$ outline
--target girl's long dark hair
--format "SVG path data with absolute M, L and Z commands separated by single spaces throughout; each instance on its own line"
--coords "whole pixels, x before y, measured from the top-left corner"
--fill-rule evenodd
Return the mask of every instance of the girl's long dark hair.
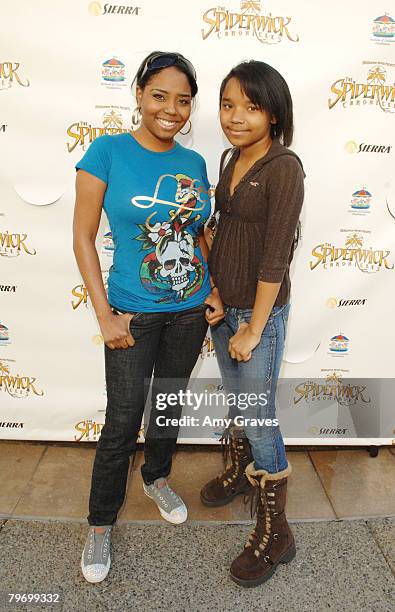
M 287 147 L 291 145 L 294 131 L 293 120 L 293 107 L 291 95 L 287 83 L 280 73 L 271 66 L 261 61 L 250 60 L 239 64 L 233 68 L 223 80 L 220 89 L 220 105 L 222 100 L 224 90 L 228 82 L 232 78 L 236 78 L 239 82 L 242 90 L 252 103 L 262 110 L 266 110 L 277 119 L 277 123 L 271 125 L 271 134 L 272 138 L 277 138 Z

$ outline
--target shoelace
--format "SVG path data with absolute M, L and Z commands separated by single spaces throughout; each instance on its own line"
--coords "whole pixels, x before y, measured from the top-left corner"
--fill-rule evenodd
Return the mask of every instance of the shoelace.
M 102 544 L 103 556 L 106 557 L 108 556 L 108 542 L 109 538 L 110 530 L 106 530 L 103 534 L 101 534 L 92 529 L 89 535 L 89 541 L 87 555 L 87 559 L 91 560 L 94 556 L 94 552 L 96 547 L 100 544 L 100 536 L 102 539 Z
M 237 476 L 239 474 L 240 466 L 239 459 L 244 459 L 244 454 L 239 452 L 240 450 L 240 439 L 234 438 L 231 435 L 229 429 L 226 429 L 223 433 L 220 439 L 225 471 L 217 476 L 224 482 L 231 483 Z M 233 459 L 227 468 L 227 460 L 231 452 L 233 446 L 236 456 L 235 462 Z
M 244 495 L 243 500 L 244 504 L 246 505 L 250 504 L 250 512 L 251 518 L 258 514 L 258 508 L 261 494 L 263 497 L 262 504 L 263 516 L 258 517 L 258 521 L 248 538 L 245 548 L 251 548 L 257 556 L 257 554 L 261 554 L 261 550 L 265 548 L 268 541 L 271 528 L 270 512 L 268 508 L 265 492 L 260 490 L 260 485 L 251 487 L 249 491 Z M 259 532 L 263 529 L 268 528 L 269 532 L 264 535 Z M 262 522 L 259 526 L 259 518 Z
M 227 427 L 223 432 L 219 440 L 221 444 L 221 450 L 223 458 L 224 465 L 226 468 L 228 458 L 231 454 L 231 449 L 233 445 L 236 451 L 236 452 L 241 450 L 240 447 L 240 443 L 243 438 L 241 436 L 237 437 L 232 436 L 230 427 Z M 242 449 L 244 452 L 239 452 L 240 458 L 245 454 L 245 449 L 243 444 Z
M 229 483 L 236 478 L 238 471 L 238 466 L 232 463 L 229 467 L 227 467 L 225 471 L 219 475 L 222 481 L 228 481 L 228 484 Z
M 175 492 L 167 483 L 166 486 L 168 490 L 169 491 L 171 496 L 178 502 L 179 502 L 179 506 L 183 505 L 182 504 L 182 500 L 181 499 Z
M 224 431 L 221 436 L 220 440 L 219 440 L 221 444 L 221 450 L 223 458 L 224 465 L 226 466 L 227 460 L 230 454 L 231 435 L 229 427 L 224 430 Z
M 261 493 L 259 486 L 251 486 L 248 490 L 243 497 L 243 502 L 245 506 L 250 506 L 250 515 L 252 519 L 257 513 L 259 502 L 259 498 Z
M 178 503 L 178 504 L 177 508 L 182 506 L 183 504 L 182 500 L 181 499 L 169 485 L 166 481 L 166 484 L 163 486 L 165 487 L 157 488 L 159 492 L 160 491 L 165 488 L 172 498 L 173 497 Z

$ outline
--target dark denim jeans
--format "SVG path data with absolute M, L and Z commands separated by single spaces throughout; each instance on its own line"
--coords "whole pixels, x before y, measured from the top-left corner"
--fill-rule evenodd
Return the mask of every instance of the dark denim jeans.
M 237 331 L 242 322 L 250 322 L 252 314 L 252 309 L 243 309 L 225 306 L 225 319 L 211 329 L 212 336 L 225 391 L 236 395 L 241 394 L 246 397 L 249 393 L 250 403 L 241 410 L 233 406 L 229 408 L 229 418 L 233 419 L 239 415 L 249 423 L 253 423 L 258 419 L 267 419 L 269 423 L 276 418 L 276 410 L 275 399 L 277 383 L 282 359 L 290 304 L 273 308 L 261 336 L 260 342 L 253 351 L 251 359 L 246 362 L 239 362 L 231 358 L 228 350 L 229 340 Z M 244 427 L 245 433 L 250 443 L 256 469 L 264 469 L 271 473 L 286 469 L 288 464 L 283 439 L 279 426 L 269 425 L 250 425 Z M 251 400 L 251 394 L 265 394 L 268 400 L 266 405 L 259 405 Z
M 89 506 L 88 524 L 97 526 L 114 524 L 125 497 L 130 458 L 136 447 L 136 440 L 140 429 L 149 387 L 146 383 L 150 380 L 154 369 L 152 398 L 158 392 L 176 391 L 170 379 L 182 379 L 182 391 L 186 388 L 191 373 L 198 358 L 207 329 L 205 318 L 206 305 L 202 304 L 196 307 L 178 312 L 150 313 L 138 313 L 132 318 L 130 329 L 136 343 L 132 348 L 111 350 L 105 345 L 105 361 L 107 392 L 107 407 L 105 421 L 97 446 L 93 470 Z M 167 429 L 158 436 L 151 418 L 145 437 L 145 462 L 141 470 L 144 482 L 150 484 L 159 477 L 167 477 L 171 471 L 172 457 L 176 447 L 178 428 Z M 166 417 L 180 418 L 182 406 L 166 407 Z M 176 380 L 178 389 L 180 389 L 180 380 Z M 153 409 L 151 415 L 156 416 Z

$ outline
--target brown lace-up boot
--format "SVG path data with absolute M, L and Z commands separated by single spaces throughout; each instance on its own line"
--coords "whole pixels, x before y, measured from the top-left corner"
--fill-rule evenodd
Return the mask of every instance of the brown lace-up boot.
M 238 495 L 246 493 L 252 488 L 245 474 L 245 470 L 247 466 L 253 459 L 249 442 L 242 429 L 231 424 L 224 432 L 221 438 L 222 448 L 225 468 L 224 472 L 206 484 L 202 489 L 200 493 L 201 500 L 204 505 L 212 507 L 221 506 L 228 504 Z M 230 454 L 230 465 L 226 464 Z
M 251 495 L 251 516 L 257 514 L 256 526 L 250 535 L 242 553 L 233 562 L 230 569 L 231 578 L 238 584 L 245 587 L 254 587 L 260 585 L 272 576 L 279 563 L 288 563 L 295 557 L 296 551 L 294 537 L 285 517 L 285 511 L 287 479 L 292 469 L 290 463 L 285 470 L 272 474 L 264 470 L 254 471 L 254 462 L 246 468 L 246 473 L 249 480 L 255 487 Z

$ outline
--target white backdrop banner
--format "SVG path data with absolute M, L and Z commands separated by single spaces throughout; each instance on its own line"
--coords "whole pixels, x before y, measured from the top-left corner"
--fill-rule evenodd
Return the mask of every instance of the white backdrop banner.
M 85 0 L 32 1 L 2 2 L 2 22 L 15 26 L 3 28 L 0 64 L 0 148 L 1 152 L 0 245 L 0 439 L 97 441 L 104 422 L 106 402 L 102 337 L 72 253 L 72 222 L 75 174 L 74 165 L 97 136 L 131 130 L 135 100 L 129 86 L 142 59 L 153 50 L 179 51 L 192 60 L 198 72 L 199 94 L 192 118 L 193 132 L 179 140 L 205 156 L 212 184 L 217 183 L 219 156 L 228 144 L 219 126 L 218 97 L 220 83 L 231 67 L 246 59 L 264 60 L 282 73 L 290 86 L 295 108 L 295 138 L 292 147 L 305 163 L 306 194 L 302 220 L 302 239 L 292 264 L 292 305 L 279 389 L 279 416 L 286 442 L 294 444 L 390 444 L 394 436 L 393 397 L 395 327 L 393 323 L 395 292 L 395 184 L 393 179 L 395 134 L 395 17 L 388 0 L 378 9 L 369 1 L 330 2 L 306 0 L 226 0 L 218 7 L 213 0 L 155 2 L 151 0 L 101 2 Z M 214 350 L 208 334 L 193 374 L 194 384 L 220 379 Z M 111 264 L 113 245 L 108 223 L 103 214 L 97 242 L 105 281 Z M 215 442 L 219 436 L 214 427 L 209 436 L 181 441 Z M 211 384 L 210 391 L 217 393 L 222 385 Z

